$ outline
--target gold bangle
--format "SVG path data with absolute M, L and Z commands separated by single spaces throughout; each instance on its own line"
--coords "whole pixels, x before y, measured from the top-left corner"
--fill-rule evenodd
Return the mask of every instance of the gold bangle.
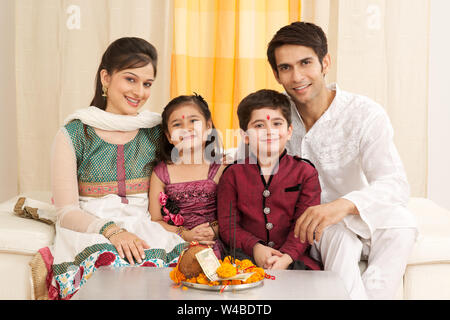
M 218 239 L 218 235 L 215 230 L 214 227 L 217 226 L 218 226 L 218 221 L 216 220 L 214 221 L 209 223 L 210 226 L 214 234 L 214 239 L 212 240 L 214 240 Z
M 182 235 L 183 233 L 186 229 L 182 226 L 181 226 L 177 228 L 176 234 L 182 238 L 184 239 Z
M 111 237 L 118 234 L 123 232 L 127 232 L 127 230 L 123 228 L 119 228 L 121 229 L 118 229 L 112 232 L 110 235 L 104 237 L 106 237 L 109 241 Z
M 111 221 L 107 223 L 102 227 L 101 231 L 100 229 L 100 234 L 105 235 L 109 232 L 108 231 L 115 227 L 119 227 L 113 222 Z
M 218 225 L 218 221 L 216 220 L 214 221 L 213 221 L 209 223 L 211 227 L 217 226 Z

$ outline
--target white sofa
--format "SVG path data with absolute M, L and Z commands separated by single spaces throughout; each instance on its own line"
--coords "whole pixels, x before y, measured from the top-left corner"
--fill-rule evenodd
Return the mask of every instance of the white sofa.
M 397 298 L 402 299 L 450 299 L 450 211 L 443 209 L 428 199 L 420 198 L 411 198 L 409 208 L 416 215 L 419 225 L 420 235 L 409 259 L 407 268 Z M 0 299 L 31 299 L 32 295 L 29 262 L 38 249 L 52 244 L 55 232 L 53 226 L 35 220 L 16 217 L 13 212 L 13 208 L 19 196 L 0 204 Z M 50 203 L 50 192 L 32 192 L 20 196 Z

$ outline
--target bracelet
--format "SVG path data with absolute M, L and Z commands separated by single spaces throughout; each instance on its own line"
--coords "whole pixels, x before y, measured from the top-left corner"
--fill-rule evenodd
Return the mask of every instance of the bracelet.
M 110 235 L 104 237 L 106 237 L 109 241 L 111 237 L 118 234 L 123 232 L 127 232 L 128 231 L 124 228 L 119 228 L 121 229 L 118 229 L 112 232 Z
M 183 226 L 179 226 L 177 229 L 176 234 L 182 238 L 184 239 L 182 235 L 182 233 L 186 230 Z
M 100 230 L 99 233 L 103 235 L 107 234 L 110 229 L 116 226 L 116 224 L 112 221 L 108 221 L 110 222 L 105 223 Z
M 217 226 L 218 225 L 218 221 L 216 220 L 211 222 L 208 224 L 212 227 Z
M 218 225 L 218 221 L 217 220 L 215 221 L 209 223 L 209 224 L 214 233 L 214 237 L 213 241 L 214 240 L 218 239 L 218 236 L 214 228 L 214 227 Z

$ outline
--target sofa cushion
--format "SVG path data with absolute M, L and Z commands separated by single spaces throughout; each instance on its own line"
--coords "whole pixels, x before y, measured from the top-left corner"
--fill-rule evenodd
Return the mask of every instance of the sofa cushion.
M 408 260 L 408 264 L 422 264 L 435 263 L 450 262 L 450 211 L 439 206 L 431 200 L 424 198 L 411 198 L 408 207 L 415 215 L 417 220 L 419 231 L 419 235 L 417 239 L 416 244 Z
M 49 225 L 40 221 L 18 217 L 13 213 L 15 204 L 20 196 L 28 197 L 28 193 L 13 198 L 0 204 L 0 252 L 16 253 L 33 255 L 39 249 L 53 244 L 55 233 L 54 225 Z M 47 201 L 47 193 L 42 193 L 43 198 L 37 196 L 36 192 L 30 195 L 36 198 L 27 198 L 25 205 L 38 208 L 41 214 L 54 221 L 52 215 L 53 206 L 48 203 L 34 199 L 37 198 Z
M 55 229 L 53 225 L 49 225 L 39 221 L 17 217 L 13 213 L 7 212 L 0 212 L 0 252 L 6 252 L 30 254 L 34 254 L 39 249 L 53 244 L 53 241 L 55 233 Z

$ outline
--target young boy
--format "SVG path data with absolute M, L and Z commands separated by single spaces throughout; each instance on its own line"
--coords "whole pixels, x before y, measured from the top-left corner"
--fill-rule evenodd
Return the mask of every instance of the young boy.
M 258 266 L 268 269 L 320 269 L 319 264 L 308 256 L 309 244 L 300 242 L 294 236 L 295 222 L 308 207 L 320 204 L 321 190 L 317 172 L 310 162 L 297 157 L 292 157 L 286 153 L 285 146 L 292 134 L 290 103 L 288 97 L 273 90 L 261 90 L 249 95 L 240 102 L 237 112 L 244 142 L 248 146 L 249 156 L 242 161 L 236 162 L 225 169 L 219 182 L 217 194 L 218 200 L 218 217 L 220 237 L 230 248 L 235 240 L 235 246 L 240 258 L 251 258 Z

